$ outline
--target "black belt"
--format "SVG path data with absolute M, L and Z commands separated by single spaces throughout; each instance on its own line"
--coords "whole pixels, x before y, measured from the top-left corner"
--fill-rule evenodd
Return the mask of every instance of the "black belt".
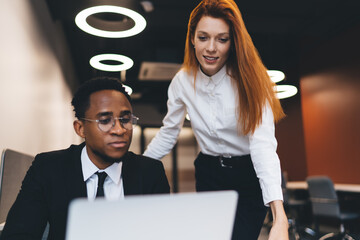
M 223 157 L 225 156 L 215 156 L 204 154 L 200 152 L 199 155 L 201 158 L 205 158 L 213 164 L 216 164 L 221 166 L 222 167 L 232 168 L 234 167 L 238 168 L 239 167 L 247 167 L 251 166 L 252 168 L 252 163 L 251 159 L 250 154 L 241 156 Z

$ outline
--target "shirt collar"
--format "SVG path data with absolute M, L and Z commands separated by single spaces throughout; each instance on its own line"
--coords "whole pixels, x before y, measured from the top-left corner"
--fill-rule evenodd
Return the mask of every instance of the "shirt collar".
M 81 158 L 82 168 L 84 180 L 85 182 L 94 174 L 100 170 L 90 159 L 88 155 L 86 150 L 86 146 L 83 147 L 81 154 Z M 114 162 L 113 164 L 108 167 L 104 170 L 113 182 L 117 184 L 119 183 L 121 175 L 122 163 L 122 162 L 116 163 L 118 162 Z
M 200 78 L 205 80 L 205 84 L 207 85 L 212 81 L 217 86 L 227 73 L 226 66 L 225 64 L 217 73 L 211 76 L 209 76 L 204 73 L 203 72 L 199 66 L 199 71 L 198 71 L 200 75 Z

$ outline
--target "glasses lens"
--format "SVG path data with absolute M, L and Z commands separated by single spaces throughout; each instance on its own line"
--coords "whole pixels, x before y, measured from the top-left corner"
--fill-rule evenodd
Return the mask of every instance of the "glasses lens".
M 137 122 L 139 118 L 135 116 L 132 116 L 132 128 L 135 128 L 137 124 Z
M 111 129 L 114 125 L 114 121 L 115 121 L 113 117 L 111 116 L 103 116 L 105 117 L 101 117 L 98 121 L 98 126 L 101 131 L 106 132 L 110 131 Z
M 137 121 L 137 118 L 131 115 L 129 116 L 128 116 L 120 118 L 119 119 L 121 123 L 122 127 L 128 130 L 132 130 L 136 125 Z

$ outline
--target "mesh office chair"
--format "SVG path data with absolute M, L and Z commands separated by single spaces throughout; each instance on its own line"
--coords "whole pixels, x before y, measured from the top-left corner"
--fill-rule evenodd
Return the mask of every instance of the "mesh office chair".
M 312 206 L 312 210 L 314 219 L 315 227 L 315 231 L 319 234 L 319 229 L 318 220 L 321 218 L 330 218 L 335 219 L 340 222 L 340 233 L 337 234 L 333 233 L 329 233 L 319 238 L 319 240 L 330 239 L 344 239 L 353 240 L 354 238 L 345 232 L 344 223 L 351 220 L 354 220 L 360 217 L 359 213 L 347 213 L 341 212 L 336 191 L 335 190 L 334 185 L 332 181 L 329 177 L 325 176 L 311 176 L 306 179 L 308 185 L 309 195 Z

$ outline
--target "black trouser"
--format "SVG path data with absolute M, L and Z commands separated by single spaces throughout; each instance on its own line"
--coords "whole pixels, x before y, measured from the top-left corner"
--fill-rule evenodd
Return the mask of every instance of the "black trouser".
M 224 159 L 222 163 L 218 157 L 211 156 L 200 153 L 194 163 L 195 167 L 196 189 L 198 191 L 234 190 L 238 191 L 239 197 L 233 231 L 232 240 L 257 240 L 267 212 L 268 208 L 264 206 L 263 200 L 258 178 L 257 178 L 251 159 L 249 155 L 228 159 Z

